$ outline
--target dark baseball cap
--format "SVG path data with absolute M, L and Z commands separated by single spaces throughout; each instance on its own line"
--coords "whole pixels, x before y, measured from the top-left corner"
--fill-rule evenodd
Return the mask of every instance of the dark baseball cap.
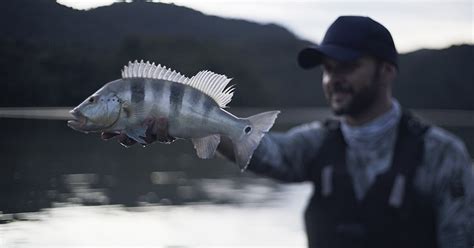
M 306 48 L 301 51 L 298 56 L 298 62 L 301 67 L 305 69 L 309 69 L 321 64 L 322 60 L 325 56 L 341 61 L 349 62 L 357 59 L 364 55 L 371 55 L 393 64 L 398 68 L 398 54 L 391 35 L 389 31 L 381 24 L 368 17 L 360 16 L 340 16 L 329 27 L 320 45 L 314 45 Z

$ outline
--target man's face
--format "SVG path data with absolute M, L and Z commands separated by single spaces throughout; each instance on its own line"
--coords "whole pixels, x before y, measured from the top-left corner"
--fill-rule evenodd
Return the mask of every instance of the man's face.
M 322 65 L 323 73 L 322 83 L 325 94 L 331 108 L 336 115 L 346 115 L 353 116 L 362 113 L 368 109 L 376 100 L 381 91 L 380 72 L 380 64 L 374 58 L 365 56 L 358 59 L 352 62 L 341 62 L 329 58 L 325 58 Z

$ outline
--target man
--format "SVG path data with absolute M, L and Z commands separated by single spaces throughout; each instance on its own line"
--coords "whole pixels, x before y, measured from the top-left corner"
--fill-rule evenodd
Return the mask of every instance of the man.
M 400 107 L 399 103 L 392 96 L 392 84 L 398 72 L 398 56 L 390 33 L 385 27 L 368 17 L 352 16 L 341 16 L 330 26 L 321 44 L 301 50 L 298 59 L 299 63 L 305 70 L 322 64 L 323 76 L 322 85 L 328 102 L 335 115 L 340 116 L 338 120 L 329 121 L 322 125 L 316 122 L 303 125 L 284 133 L 269 133 L 263 138 L 248 167 L 253 172 L 287 182 L 311 181 L 314 186 L 314 191 L 305 213 L 305 220 L 309 247 L 473 247 L 474 235 L 474 180 L 472 163 L 464 145 L 458 138 L 438 127 L 425 125 Z M 229 158 L 233 157 L 231 146 L 224 139 L 218 150 Z M 165 135 L 149 131 L 150 142 Z M 150 130 L 163 130 L 152 123 Z M 121 137 L 121 143 L 131 142 L 125 137 Z

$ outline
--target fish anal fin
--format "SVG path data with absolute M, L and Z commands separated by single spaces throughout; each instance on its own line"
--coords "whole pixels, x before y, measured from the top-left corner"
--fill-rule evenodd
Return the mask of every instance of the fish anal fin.
M 220 141 L 220 135 L 215 134 L 217 135 L 212 135 L 200 138 L 193 138 L 192 141 L 196 150 L 197 154 L 198 157 L 204 159 L 208 159 L 213 157 Z

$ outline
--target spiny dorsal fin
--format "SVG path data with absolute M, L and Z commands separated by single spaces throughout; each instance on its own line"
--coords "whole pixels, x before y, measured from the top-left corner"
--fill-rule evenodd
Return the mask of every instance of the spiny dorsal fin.
M 122 78 L 141 78 L 160 79 L 188 85 L 199 90 L 215 100 L 215 101 L 221 108 L 225 108 L 228 103 L 232 100 L 233 93 L 235 89 L 234 86 L 227 87 L 231 79 L 226 77 L 225 75 L 220 75 L 210 71 L 201 71 L 190 79 L 183 75 L 175 71 L 160 65 L 151 64 L 147 61 L 145 64 L 142 59 L 141 61 L 129 62 L 122 71 Z
M 139 63 L 136 59 L 135 62 L 129 62 L 129 64 L 124 66 L 124 68 L 122 71 L 122 78 L 142 78 L 161 79 L 180 83 L 184 83 L 189 80 L 188 78 L 175 71 L 160 65 L 155 65 L 155 63 L 150 64 L 148 61 L 145 64 L 142 59 Z

